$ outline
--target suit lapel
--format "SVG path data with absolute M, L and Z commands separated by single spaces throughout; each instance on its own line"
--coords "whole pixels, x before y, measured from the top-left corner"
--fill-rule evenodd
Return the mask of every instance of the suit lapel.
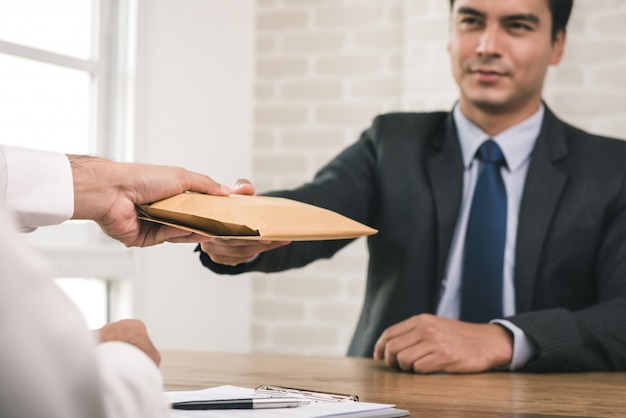
M 567 150 L 563 129 L 563 123 L 557 119 L 551 111 L 546 107 L 543 125 L 533 152 L 526 180 L 520 209 L 517 234 L 515 271 L 516 307 L 517 312 L 525 312 L 532 308 L 533 291 L 537 275 L 537 270 L 544 242 L 568 176 L 555 165 L 557 161 L 566 156 Z
M 434 288 L 436 293 L 434 300 L 436 301 L 440 287 L 444 269 L 449 253 L 452 238 L 459 214 L 463 183 L 463 164 L 461 151 L 452 114 L 449 113 L 442 132 L 434 136 L 432 144 L 432 153 L 426 158 L 426 166 L 432 188 L 436 214 L 438 251 L 437 270 L 437 284 Z

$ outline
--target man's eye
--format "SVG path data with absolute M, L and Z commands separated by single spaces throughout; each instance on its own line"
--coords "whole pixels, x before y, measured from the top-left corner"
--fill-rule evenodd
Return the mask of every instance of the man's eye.
M 509 26 L 512 30 L 521 31 L 531 31 L 532 29 L 533 28 L 529 25 L 524 23 L 518 22 L 513 22 L 515 23 L 511 23 Z
M 466 17 L 461 20 L 461 23 L 470 25 L 477 24 L 478 24 L 478 20 L 476 18 L 470 17 Z

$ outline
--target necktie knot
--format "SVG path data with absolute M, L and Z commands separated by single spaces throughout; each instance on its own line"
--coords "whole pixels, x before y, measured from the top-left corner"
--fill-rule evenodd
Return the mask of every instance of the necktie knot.
M 489 139 L 484 142 L 479 148 L 477 153 L 482 162 L 497 165 L 507 165 L 503 154 L 500 148 L 494 140 Z

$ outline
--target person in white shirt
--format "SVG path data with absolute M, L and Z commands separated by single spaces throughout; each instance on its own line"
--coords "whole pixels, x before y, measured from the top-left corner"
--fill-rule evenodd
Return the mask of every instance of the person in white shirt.
M 231 191 L 206 176 L 180 168 L 143 164 L 115 162 L 95 157 L 77 156 L 0 145 L 0 331 L 0 417 L 88 418 L 167 417 L 169 408 L 163 396 L 162 379 L 158 367 L 160 356 L 150 340 L 144 324 L 136 320 L 123 320 L 106 325 L 96 333 L 89 331 L 77 309 L 54 283 L 51 274 L 37 254 L 26 246 L 17 231 L 29 231 L 41 226 L 57 224 L 69 219 L 88 219 L 96 221 L 104 232 L 128 246 L 147 246 L 167 242 L 200 242 L 201 237 L 174 228 L 138 221 L 134 204 L 147 203 L 187 191 L 192 191 L 225 196 Z

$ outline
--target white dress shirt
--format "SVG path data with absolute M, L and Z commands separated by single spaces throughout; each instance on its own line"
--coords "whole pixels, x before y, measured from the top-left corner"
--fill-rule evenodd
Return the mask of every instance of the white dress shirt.
M 8 146 L 0 146 L 0 200 L 5 201 L 8 208 L 15 214 L 19 226 L 26 229 L 59 224 L 71 218 L 74 208 L 74 196 L 72 174 L 70 165 L 66 155 L 59 153 Z
M 162 378 L 158 368 L 146 354 L 130 344 L 119 342 L 96 343 L 94 333 L 88 331 L 81 315 L 67 297 L 53 282 L 52 276 L 38 255 L 26 245 L 11 221 L 15 219 L 18 227 L 32 228 L 64 221 L 72 216 L 73 208 L 73 185 L 70 165 L 66 156 L 61 154 L 0 146 L 0 416 L 16 418 L 24 417 L 69 418 L 109 418 L 168 417 L 168 407 L 163 394 Z M 10 207 L 14 214 L 7 212 L 6 206 Z
M 460 142 L 464 165 L 463 193 L 459 218 L 457 222 L 442 284 L 441 294 L 437 314 L 441 316 L 458 319 L 460 312 L 460 295 L 465 235 L 473 194 L 482 164 L 475 156 L 478 149 L 485 140 L 492 138 L 502 150 L 506 161 L 506 166 L 500 169 L 507 194 L 507 225 L 503 272 L 503 312 L 505 317 L 516 314 L 515 303 L 514 274 L 516 238 L 520 204 L 531 155 L 542 124 L 544 109 L 543 104 L 536 113 L 526 120 L 493 137 L 483 131 L 466 117 L 457 106 L 452 110 Z M 513 334 L 514 342 L 513 356 L 509 369 L 514 370 L 519 369 L 535 354 L 533 345 L 523 331 L 509 321 L 494 318 L 492 322 L 504 326 Z

